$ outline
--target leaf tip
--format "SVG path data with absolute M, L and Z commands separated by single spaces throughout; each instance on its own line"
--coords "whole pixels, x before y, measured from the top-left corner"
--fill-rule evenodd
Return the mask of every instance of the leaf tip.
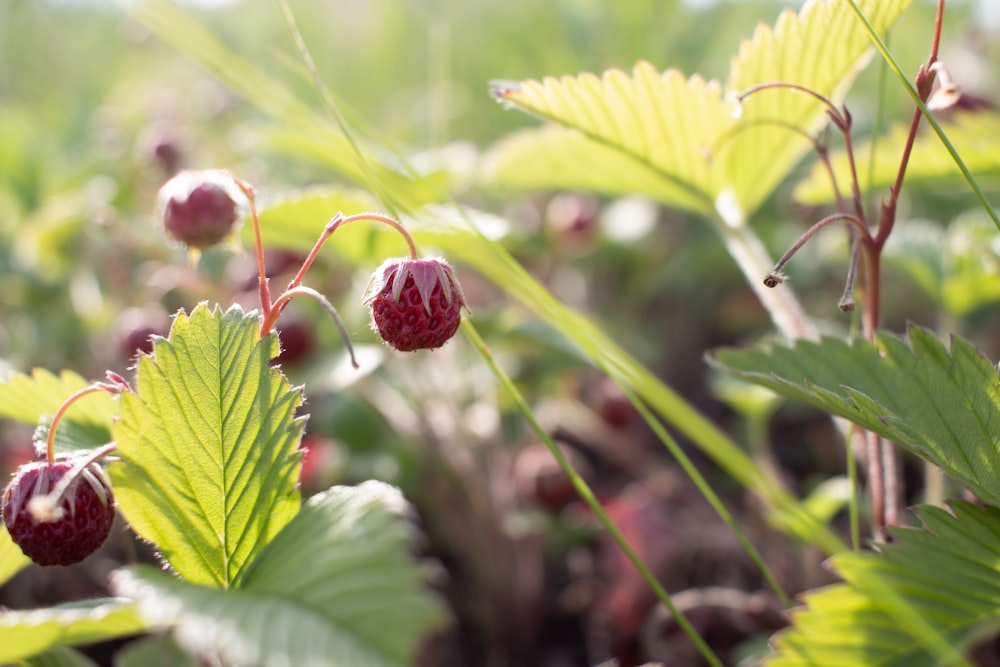
M 493 80 L 488 83 L 489 89 L 489 93 L 495 100 L 508 106 L 510 105 L 510 97 L 521 92 L 524 89 L 520 82 L 508 80 Z

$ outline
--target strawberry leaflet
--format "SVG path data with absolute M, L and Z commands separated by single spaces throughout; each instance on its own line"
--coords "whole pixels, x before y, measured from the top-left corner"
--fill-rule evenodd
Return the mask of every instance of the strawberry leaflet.
M 301 502 L 296 488 L 301 458 L 297 451 L 304 421 L 294 416 L 302 397 L 269 362 L 279 352 L 276 336 L 259 337 L 259 319 L 235 306 L 224 313 L 201 304 L 190 315 L 178 314 L 168 339 L 156 341 L 153 357 L 140 356 L 135 394 L 127 393 L 121 396 L 121 420 L 115 424 L 114 432 L 122 460 L 109 468 L 121 511 L 139 535 L 157 544 L 163 556 L 178 573 L 193 582 L 229 588 L 238 584 L 247 563 L 296 513 Z

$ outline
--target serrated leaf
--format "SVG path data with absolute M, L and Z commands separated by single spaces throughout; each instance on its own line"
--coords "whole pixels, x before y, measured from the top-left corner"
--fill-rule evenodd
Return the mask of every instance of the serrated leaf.
M 0 611 L 0 662 L 8 662 L 27 658 L 51 648 L 96 642 L 135 634 L 146 630 L 150 627 L 139 618 L 137 607 L 129 601 L 106 599 L 66 604 L 50 608 L 28 611 Z
M 421 590 L 421 573 L 408 559 L 406 534 L 399 511 L 403 501 L 397 490 L 379 482 L 368 482 L 354 488 L 338 487 L 313 497 L 253 564 L 242 589 L 225 591 L 189 584 L 142 565 L 114 575 L 115 590 L 136 599 L 149 622 L 174 626 L 178 643 L 195 653 L 228 664 L 268 667 L 293 664 L 299 667 L 382 667 L 410 665 L 419 639 L 438 616 L 438 606 L 429 594 Z
M 22 552 L 18 546 L 13 542 L 9 533 L 4 524 L 0 529 L 0 586 L 1 586 L 31 562 Z
M 643 192 L 664 203 L 711 216 L 720 195 L 738 205 L 743 217 L 753 211 L 773 190 L 812 144 L 801 133 L 815 134 L 828 120 L 821 102 L 810 96 L 780 88 L 761 92 L 746 100 L 736 118 L 736 105 L 726 99 L 761 83 L 781 82 L 798 84 L 839 103 L 859 70 L 871 43 L 847 3 L 809 0 L 798 13 L 786 9 L 773 29 L 761 24 L 734 59 L 726 86 L 670 69 L 662 73 L 641 61 L 630 74 L 611 69 L 600 77 L 589 74 L 497 85 L 497 96 L 506 103 L 559 125 L 562 130 L 544 130 L 509 138 L 492 151 L 483 181 L 503 186 L 589 189 L 610 194 Z M 877 31 L 885 31 L 913 0 L 865 0 L 858 3 Z M 624 190 L 629 180 L 636 181 L 634 189 Z
M 762 83 L 775 82 L 795 83 L 826 97 L 836 104 L 841 103 L 849 87 L 868 59 L 872 43 L 848 3 L 841 0 L 808 0 L 798 13 L 790 9 L 783 10 L 773 28 L 760 23 L 749 41 L 744 42 L 731 66 L 726 89 L 738 94 Z M 760 91 L 745 101 L 729 155 L 728 184 L 747 213 L 754 210 L 774 189 L 812 146 L 800 133 L 789 130 L 788 125 L 814 136 L 828 121 L 824 106 L 811 96 L 789 90 Z M 856 3 L 878 33 L 886 32 L 913 0 L 861 0 Z
M 169 338 L 155 341 L 153 356 L 139 356 L 136 392 L 121 396 L 121 418 L 113 428 L 121 461 L 112 463 L 109 468 L 120 510 L 138 535 L 155 543 L 164 557 L 179 574 L 193 582 L 226 587 L 237 585 L 250 561 L 296 513 L 300 500 L 296 488 L 301 460 L 297 450 L 304 423 L 294 415 L 302 397 L 269 362 L 279 352 L 276 336 L 259 337 L 260 318 L 235 306 L 224 313 L 201 304 L 189 316 L 181 312 L 175 319 Z
M 18 373 L 12 375 L 0 385 L 0 417 L 36 425 L 45 417 L 53 415 L 69 395 L 91 384 L 73 371 L 63 370 L 58 376 L 44 369 L 33 369 L 30 375 Z M 118 413 L 117 403 L 108 393 L 98 392 L 82 399 L 69 408 L 59 424 L 55 441 L 56 453 L 69 453 L 83 449 L 92 449 L 111 442 L 111 421 Z
M 883 553 L 847 552 L 832 557 L 832 566 L 847 582 L 805 595 L 806 609 L 793 613 L 793 628 L 778 635 L 774 643 L 775 653 L 765 664 L 769 667 L 852 667 L 931 667 L 943 663 L 953 648 L 960 648 L 976 635 L 984 623 L 995 624 L 1000 613 L 1000 509 L 993 506 L 983 508 L 958 500 L 951 505 L 954 515 L 937 507 L 923 506 L 916 509 L 924 528 L 889 528 L 897 543 L 882 546 Z
M 911 326 L 907 341 L 888 334 L 880 335 L 876 344 L 827 338 L 817 342 L 797 341 L 793 347 L 778 346 L 716 351 L 712 363 L 723 370 L 845 418 L 894 441 L 939 466 L 983 498 L 992 502 L 1000 500 L 1000 389 L 1000 377 L 992 363 L 977 352 L 969 342 L 953 337 L 950 351 L 929 331 Z
M 1000 114 L 992 112 L 960 113 L 949 119 L 939 121 L 950 141 L 976 179 L 986 188 L 1000 188 Z M 928 131 L 919 134 L 915 142 L 906 173 L 906 186 L 928 185 L 938 191 L 967 191 L 968 186 L 962 173 L 937 135 Z M 899 162 L 909 129 L 909 125 L 895 124 L 886 135 L 878 138 L 874 160 L 874 170 L 870 169 L 871 141 L 860 143 L 855 147 L 859 184 L 866 189 L 870 186 L 876 191 L 888 189 L 895 181 L 899 167 Z M 807 178 L 798 183 L 793 191 L 794 198 L 806 204 L 824 204 L 833 200 L 833 192 L 828 172 L 820 165 L 815 165 Z M 830 157 L 838 183 L 843 185 L 850 182 L 850 167 L 844 150 L 831 151 Z
M 523 82 L 497 92 L 503 101 L 562 126 L 519 135 L 501 145 L 487 158 L 491 169 L 484 179 L 505 186 L 534 183 L 534 187 L 569 187 L 594 189 L 603 193 L 643 192 L 665 203 L 709 215 L 722 179 L 718 173 L 719 162 L 708 159 L 716 138 L 733 123 L 732 106 L 723 102 L 721 86 L 697 76 L 687 78 L 674 68 L 661 73 L 648 63 L 640 61 L 630 73 L 611 69 L 600 77 L 590 74 Z M 628 190 L 628 181 L 634 181 L 639 190 Z

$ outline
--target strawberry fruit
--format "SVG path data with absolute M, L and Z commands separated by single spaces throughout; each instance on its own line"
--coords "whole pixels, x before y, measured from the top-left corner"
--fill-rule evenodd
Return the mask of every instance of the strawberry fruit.
M 397 350 L 409 351 L 439 348 L 454 335 L 460 323 L 462 308 L 465 304 L 464 296 L 451 268 L 443 259 L 429 259 L 421 260 L 397 258 L 385 261 L 373 275 L 366 290 L 364 303 L 370 307 L 373 327 L 384 340 Z
M 3 521 L 13 540 L 30 559 L 40 565 L 70 565 L 81 561 L 103 544 L 110 532 L 115 514 L 113 495 L 104 473 L 97 463 L 88 463 L 53 504 L 49 496 L 66 474 L 77 466 L 73 460 L 63 460 L 55 462 L 37 461 L 21 466 L 3 494 Z
M 231 235 L 242 216 L 239 201 L 241 192 L 229 172 L 214 170 L 199 171 L 182 171 L 164 184 L 158 195 L 158 206 L 164 227 L 169 236 L 191 248 L 203 249 L 215 246 Z

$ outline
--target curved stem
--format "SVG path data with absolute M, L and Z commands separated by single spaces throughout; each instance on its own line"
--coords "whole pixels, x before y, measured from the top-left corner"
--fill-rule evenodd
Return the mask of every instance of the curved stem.
M 418 256 L 416 245 L 412 237 L 403 225 L 393 218 L 383 214 L 364 212 L 346 216 L 339 211 L 324 227 L 322 232 L 297 272 L 281 294 L 272 303 L 268 297 L 267 307 L 262 306 L 263 312 L 259 337 L 263 337 L 270 332 L 285 306 L 296 293 L 305 293 L 316 298 L 312 291 L 306 292 L 302 285 L 305 275 L 315 260 L 326 241 L 341 227 L 350 223 L 364 220 L 380 222 L 393 228 L 403 236 L 407 243 L 411 259 L 415 260 Z M 346 341 L 346 335 L 338 316 L 334 315 L 334 319 Z M 260 254 L 261 280 L 263 284 L 267 283 L 263 273 L 262 252 Z M 265 295 L 262 289 L 262 300 Z
M 48 463 L 51 464 L 55 462 L 55 435 L 57 426 L 67 411 L 76 401 L 85 396 L 100 391 L 104 391 L 115 394 L 119 394 L 126 387 L 116 384 L 98 382 L 77 391 L 72 394 L 62 403 L 54 414 L 48 428 L 46 447 L 46 455 Z
M 772 262 L 759 237 L 746 225 L 735 227 L 725 223 L 716 225 L 729 254 L 737 263 L 752 289 L 781 333 L 792 340 L 801 338 L 814 339 L 818 337 L 818 332 L 791 289 L 774 290 L 766 288 L 759 278 L 770 270 Z
M 774 287 L 783 281 L 780 272 L 783 267 L 800 248 L 813 236 L 825 227 L 833 223 L 843 221 L 849 224 L 860 233 L 862 242 L 867 238 L 870 240 L 869 233 L 862 220 L 851 214 L 845 213 L 836 213 L 825 217 L 811 226 L 781 257 L 764 279 L 764 285 L 768 287 Z
M 328 299 L 319 292 L 311 288 L 300 285 L 283 292 L 275 301 L 272 310 L 264 320 L 261 328 L 269 332 L 273 327 L 282 311 L 289 301 L 296 296 L 301 295 L 308 296 L 318 301 L 332 318 L 342 338 L 349 353 L 352 365 L 356 369 L 360 367 L 358 362 L 348 333 L 334 306 L 330 303 Z
M 850 119 L 828 98 L 814 90 L 799 84 L 778 81 L 759 84 L 748 89 L 739 95 L 738 99 L 741 103 L 748 97 L 758 92 L 769 89 L 786 89 L 807 94 L 818 100 L 827 107 L 827 111 L 834 123 L 841 130 L 846 132 L 850 125 Z

